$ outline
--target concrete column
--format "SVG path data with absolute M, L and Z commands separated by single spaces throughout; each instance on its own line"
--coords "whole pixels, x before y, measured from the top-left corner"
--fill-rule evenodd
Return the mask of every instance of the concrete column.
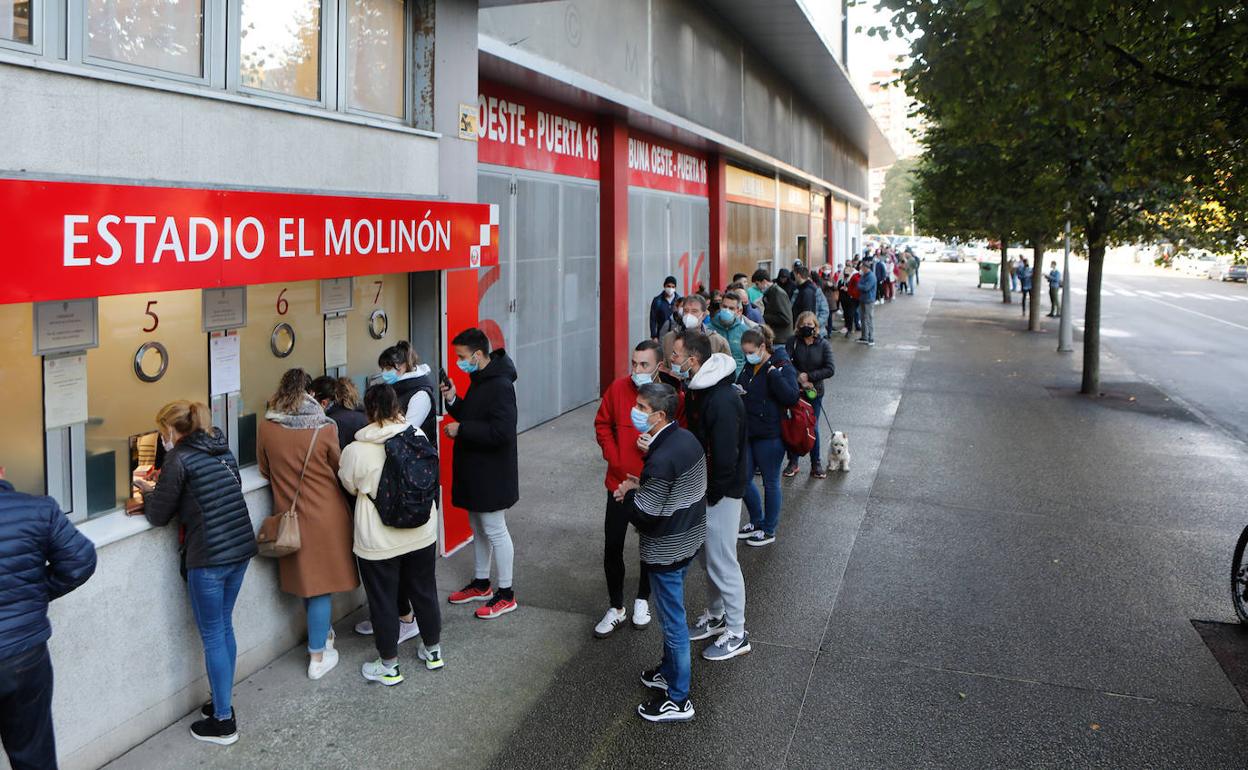
M 710 288 L 722 288 L 728 284 L 728 245 L 727 222 L 726 177 L 727 162 L 723 155 L 717 153 L 711 155 L 708 162 L 709 232 L 710 253 L 709 272 Z
M 436 0 L 433 24 L 435 45 L 433 82 L 434 130 L 442 134 L 439 144 L 439 193 L 450 200 L 475 202 L 477 198 L 476 164 L 477 156 L 477 141 L 459 138 L 459 105 L 477 105 L 478 95 L 478 4 L 476 0 Z
M 628 129 L 623 120 L 613 116 L 602 116 L 600 127 L 600 392 L 604 392 L 613 380 L 624 373 L 629 348 L 628 263 Z

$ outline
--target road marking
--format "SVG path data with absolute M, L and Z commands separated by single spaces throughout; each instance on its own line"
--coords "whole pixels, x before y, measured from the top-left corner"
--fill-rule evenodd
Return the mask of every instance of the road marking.
M 1248 326 L 1241 325 L 1227 320 L 1206 314 L 1178 305 L 1158 299 L 1147 298 L 1151 301 L 1200 317 L 1210 320 L 1235 328 L 1248 331 Z
M 1119 288 L 1116 290 L 1119 295 L 1124 296 L 1133 297 L 1137 295 L 1128 289 Z
M 1173 298 L 1182 298 L 1183 294 L 1171 291 L 1160 291 L 1159 293 L 1162 295 Z
M 1160 295 L 1148 290 L 1137 289 L 1137 293 L 1143 296 L 1148 297 L 1156 297 Z
M 1206 354 L 1202 351 L 1178 350 L 1180 351 L 1172 351 L 1171 355 L 1180 356 L 1200 356 Z
M 1075 287 L 1071 287 L 1071 292 L 1080 295 L 1085 295 L 1086 291 L 1083 289 Z
M 1190 292 L 1186 292 L 1182 294 L 1186 298 L 1204 300 L 1210 299 L 1208 295 L 1198 293 Z

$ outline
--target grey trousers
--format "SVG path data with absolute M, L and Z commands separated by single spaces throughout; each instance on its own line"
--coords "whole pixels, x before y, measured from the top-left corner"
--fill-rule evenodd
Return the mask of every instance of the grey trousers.
M 489 580 L 491 568 L 491 550 L 497 563 L 498 579 L 497 586 L 504 589 L 512 587 L 514 550 L 512 540 L 507 527 L 505 518 L 506 510 L 489 512 L 469 512 L 469 518 L 474 537 L 475 578 Z
M 862 331 L 861 338 L 869 342 L 874 342 L 874 307 L 873 303 L 864 303 L 860 306 L 861 316 Z
M 734 634 L 741 635 L 745 628 L 745 585 L 737 557 L 738 530 L 742 500 L 724 497 L 714 505 L 707 505 L 706 524 L 706 543 L 699 556 L 709 580 L 710 613 L 715 616 L 726 615 L 727 628 Z

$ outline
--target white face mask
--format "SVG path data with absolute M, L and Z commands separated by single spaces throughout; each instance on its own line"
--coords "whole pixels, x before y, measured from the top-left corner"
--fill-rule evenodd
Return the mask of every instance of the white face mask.
M 665 287 L 664 292 L 665 296 L 670 299 L 675 293 L 675 289 L 670 287 Z
M 161 441 L 163 445 L 166 452 L 173 450 L 175 446 L 175 442 L 170 439 L 163 434 L 161 434 Z
M 696 315 L 686 313 L 683 318 L 683 322 L 686 329 L 695 329 L 701 325 L 701 319 Z

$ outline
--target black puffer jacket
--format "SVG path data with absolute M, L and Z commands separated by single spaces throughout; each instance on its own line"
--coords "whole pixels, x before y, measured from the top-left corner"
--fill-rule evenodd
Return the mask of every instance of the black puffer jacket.
M 824 395 L 824 381 L 835 374 L 834 353 L 830 340 L 821 335 L 817 335 L 808 342 L 797 336 L 792 337 L 786 344 L 789 355 L 798 372 L 806 374 L 820 397 Z
M 421 429 L 436 447 L 437 443 L 437 405 L 438 391 L 435 387 L 432 379 L 428 374 L 415 377 L 406 377 L 395 382 L 393 386 L 398 397 L 402 412 L 406 414 L 411 400 L 417 393 L 424 392 L 429 398 L 431 407 L 422 425 L 414 426 Z
M 237 464 L 220 430 L 215 428 L 212 433 L 197 432 L 185 437 L 166 455 L 155 490 L 145 496 L 144 513 L 149 522 L 157 527 L 167 525 L 176 514 L 186 529 L 186 565 L 188 569 L 228 565 L 251 558 L 257 554 L 254 529 L 243 497 Z
M 337 425 L 340 449 L 344 449 L 349 444 L 355 440 L 355 434 L 369 423 L 368 419 L 362 409 L 348 409 L 334 401 L 325 412 Z
M 93 544 L 73 526 L 52 498 L 33 496 L 16 492 L 11 484 L 0 479 L 0 660 L 10 658 L 45 642 L 51 635 L 51 627 L 46 613 L 49 602 L 73 590 L 87 581 L 96 568 L 96 554 Z
M 460 424 L 453 450 L 452 504 L 473 512 L 489 512 L 508 509 L 519 500 L 517 432 L 517 403 L 513 384 L 517 377 L 515 366 L 505 352 L 500 349 L 492 352 L 488 366 L 471 374 L 471 388 L 447 406 L 447 411 Z

